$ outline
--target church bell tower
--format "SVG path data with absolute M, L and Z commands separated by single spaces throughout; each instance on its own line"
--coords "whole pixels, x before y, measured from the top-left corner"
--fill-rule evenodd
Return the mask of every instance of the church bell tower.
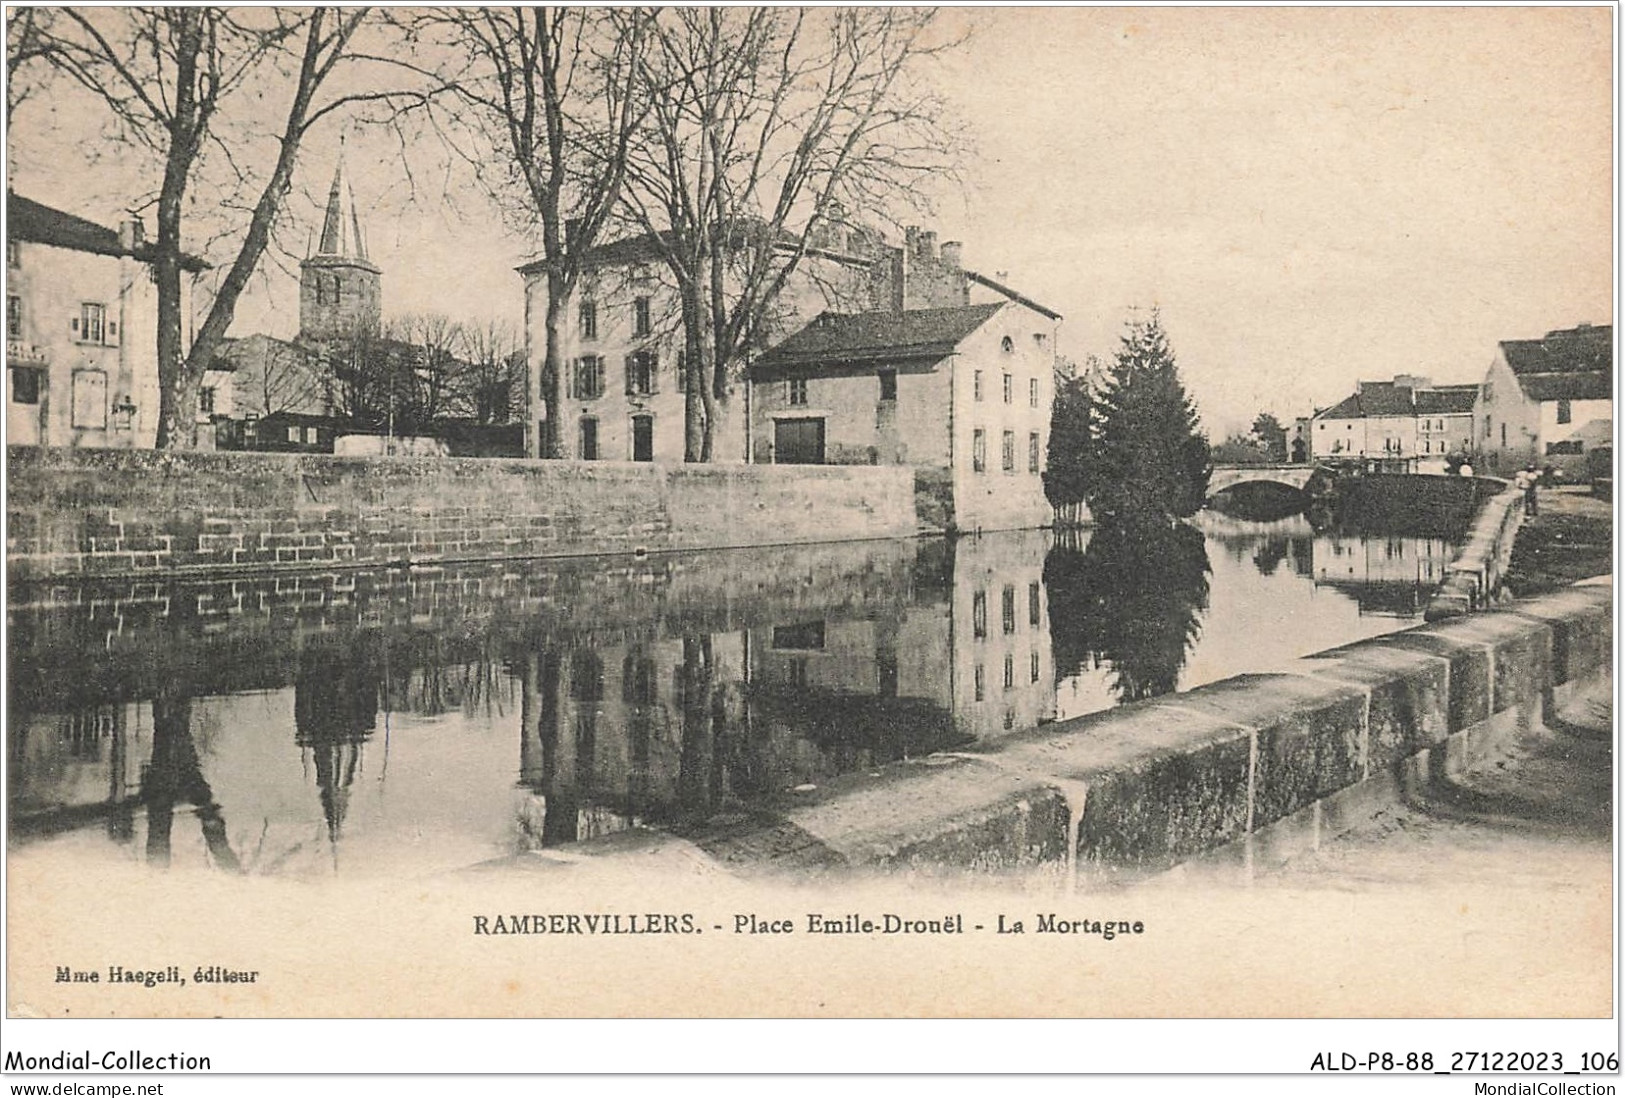
M 301 262 L 300 339 L 314 342 L 378 334 L 381 311 L 381 269 L 370 262 L 358 210 L 345 170 L 343 145 L 330 189 L 321 235 L 315 253 Z

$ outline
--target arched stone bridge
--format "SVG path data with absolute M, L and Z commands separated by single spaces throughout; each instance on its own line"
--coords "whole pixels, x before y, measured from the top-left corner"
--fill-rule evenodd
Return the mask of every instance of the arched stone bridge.
M 1207 494 L 1211 496 L 1242 483 L 1264 481 L 1272 482 L 1299 490 L 1304 489 L 1316 471 L 1316 466 L 1308 464 L 1271 464 L 1267 465 L 1213 465 Z

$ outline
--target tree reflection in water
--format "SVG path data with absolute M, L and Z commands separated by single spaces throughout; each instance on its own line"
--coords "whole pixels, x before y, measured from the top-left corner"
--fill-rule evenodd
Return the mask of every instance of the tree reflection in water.
M 192 731 L 192 698 L 183 687 L 162 693 L 152 700 L 153 744 L 151 760 L 144 773 L 141 792 L 147 815 L 147 858 L 150 864 L 166 866 L 170 863 L 173 813 L 177 802 L 194 805 L 207 848 L 216 865 L 232 871 L 240 871 L 240 862 L 228 843 L 225 820 L 202 771 Z
M 1202 534 L 1189 526 L 1151 521 L 1117 521 L 1095 529 L 1084 551 L 1057 545 L 1045 559 L 1044 579 L 1049 601 L 1051 634 L 1057 680 L 1105 664 L 1114 674 L 1113 690 L 1122 702 L 1136 701 L 1175 691 L 1185 661 L 1201 630 L 1201 613 L 1208 605 L 1210 567 Z

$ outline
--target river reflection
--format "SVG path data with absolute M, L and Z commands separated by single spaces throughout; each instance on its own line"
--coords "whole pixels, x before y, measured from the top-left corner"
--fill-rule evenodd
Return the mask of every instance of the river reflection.
M 962 539 L 843 544 L 652 558 L 475 564 L 435 569 L 219 581 L 13 589 L 9 605 L 8 802 L 13 843 L 230 872 L 308 875 L 429 873 L 652 824 L 694 833 L 740 817 L 769 818 L 808 785 L 1228 676 L 1399 627 L 1414 617 L 1451 549 L 1441 541 L 1316 536 L 1302 520 L 1262 525 L 1204 516 L 1201 529 L 1002 534 Z

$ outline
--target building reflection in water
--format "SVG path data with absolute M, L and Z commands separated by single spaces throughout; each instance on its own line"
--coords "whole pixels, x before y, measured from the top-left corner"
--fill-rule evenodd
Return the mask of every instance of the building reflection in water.
M 1424 610 L 1433 591 L 1441 582 L 1456 550 L 1445 538 L 1405 536 L 1353 536 L 1328 534 L 1314 538 L 1313 576 L 1317 584 L 1337 588 L 1353 596 L 1364 613 L 1410 617 Z
M 145 768 L 144 752 L 150 748 L 150 737 L 131 731 L 145 707 L 134 704 L 91 704 L 66 712 L 29 713 L 14 693 L 8 722 L 8 799 L 9 833 L 21 837 L 39 836 L 100 824 L 113 842 L 126 845 L 135 837 L 134 814 L 141 797 L 141 783 L 130 776 Z
M 1425 583 L 1449 553 L 1447 544 L 1317 536 L 1304 524 L 1238 524 L 1233 529 L 1097 530 L 1058 543 L 1039 532 L 614 560 L 532 563 L 255 581 L 188 581 L 96 599 L 12 599 L 8 806 L 16 843 L 94 831 L 157 862 L 180 859 L 176 816 L 195 811 L 210 865 L 261 872 L 331 871 L 341 847 L 354 852 L 344 871 L 462 865 L 517 849 L 559 846 L 651 823 L 687 830 L 774 812 L 804 787 L 1041 725 L 1057 717 L 1059 681 L 1067 716 L 1237 673 L 1256 635 L 1288 656 L 1371 634 L 1337 585 L 1363 601 L 1371 584 Z M 1255 615 L 1235 626 L 1213 611 L 1227 597 Z
M 1036 532 L 946 543 L 898 543 L 886 570 L 901 582 L 853 604 L 842 587 L 821 587 L 813 574 L 793 612 L 769 612 L 742 628 L 545 649 L 516 661 L 522 679 L 520 785 L 529 792 L 518 813 L 523 843 L 539 847 L 590 838 L 650 822 L 685 827 L 770 805 L 800 787 L 1048 721 L 1054 714 L 1054 677 L 1041 581 L 1047 536 Z

